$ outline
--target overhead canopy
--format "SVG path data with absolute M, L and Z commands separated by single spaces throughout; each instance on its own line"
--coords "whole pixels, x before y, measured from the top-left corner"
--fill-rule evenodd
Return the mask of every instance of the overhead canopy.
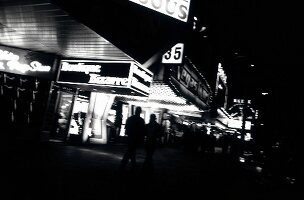
M 135 60 L 141 63 L 145 62 L 155 54 L 161 51 L 165 52 L 176 40 L 180 40 L 186 29 L 187 23 L 178 20 L 141 6 L 127 0 L 85 0 L 13 0 L 0 0 L 0 44 L 10 46 L 57 54 L 64 57 L 112 60 Z
M 10 46 L 56 54 L 63 57 L 104 59 L 115 60 L 132 60 L 128 55 L 86 26 L 78 22 L 71 16 L 59 7 L 50 3 L 46 0 L 22 0 L 12 1 L 0 0 L 0 44 Z

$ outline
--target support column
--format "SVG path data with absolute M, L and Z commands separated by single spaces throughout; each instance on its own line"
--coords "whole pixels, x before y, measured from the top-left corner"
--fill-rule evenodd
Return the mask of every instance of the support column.
M 82 143 L 83 143 L 87 142 L 88 138 L 91 134 L 91 121 L 93 113 L 93 111 L 95 106 L 96 94 L 98 93 L 94 92 L 91 92 L 90 96 L 88 109 L 84 123 L 83 130 L 82 139 Z
M 108 136 L 106 123 L 107 121 L 109 110 L 110 110 L 115 98 L 115 95 L 100 93 L 96 93 L 94 107 L 92 116 L 91 121 L 92 138 L 90 138 L 90 142 L 94 143 L 98 143 L 105 144 L 108 142 Z

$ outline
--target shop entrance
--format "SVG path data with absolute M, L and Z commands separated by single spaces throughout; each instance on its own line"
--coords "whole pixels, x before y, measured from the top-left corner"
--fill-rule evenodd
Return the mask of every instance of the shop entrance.
M 89 103 L 89 97 L 85 95 L 78 94 L 75 99 L 73 105 L 70 123 L 69 125 L 67 139 L 70 141 L 76 141 L 81 142 L 81 136 L 83 135 L 84 129 L 84 124 L 87 114 Z
M 58 99 L 57 109 L 56 107 L 55 116 L 55 129 L 52 134 L 51 137 L 57 139 L 63 140 L 67 140 L 67 139 L 71 117 L 72 112 L 73 102 L 75 98 L 75 94 L 67 92 L 59 91 L 58 90 L 59 95 L 57 101 Z
M 89 98 L 87 92 L 79 91 L 80 90 L 72 91 L 63 91 L 59 90 L 57 93 L 57 101 L 55 111 L 55 125 L 51 135 L 52 138 L 61 140 L 66 141 L 81 141 L 81 136 L 83 133 L 83 128 L 88 108 L 89 102 Z

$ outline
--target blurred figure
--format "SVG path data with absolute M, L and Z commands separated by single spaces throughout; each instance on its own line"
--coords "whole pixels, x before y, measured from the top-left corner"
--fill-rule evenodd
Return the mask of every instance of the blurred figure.
M 206 140 L 207 138 L 206 145 L 206 151 L 209 153 L 215 153 L 215 150 L 216 138 L 214 134 L 214 130 L 212 130 L 208 136 L 207 134 Z
M 146 151 L 146 157 L 145 159 L 143 168 L 144 172 L 148 172 L 152 173 L 154 168 L 153 163 L 153 155 L 154 153 L 156 148 L 157 140 L 162 134 L 162 130 L 161 125 L 156 122 L 156 116 L 155 114 L 151 114 L 149 123 L 146 126 L 146 141 L 145 145 Z
M 201 154 L 204 154 L 207 148 L 207 140 L 208 134 L 207 136 L 207 131 L 206 127 L 203 126 L 200 131 L 199 134 L 199 142 L 200 150 Z
M 229 153 L 228 152 L 229 142 L 229 137 L 227 133 L 224 133 L 222 137 L 221 138 L 222 153 L 225 154 Z
M 144 136 L 145 128 L 145 124 L 144 119 L 140 117 L 140 115 L 142 111 L 141 107 L 137 107 L 135 111 L 135 115 L 132 116 L 127 119 L 125 128 L 126 130 L 125 132 L 128 137 L 128 145 L 126 153 L 125 153 L 121 162 L 120 168 L 123 172 L 128 163 L 130 159 L 131 161 L 133 171 L 136 167 L 136 150 L 143 140 Z
M 199 133 L 197 127 L 195 123 L 193 123 L 188 127 L 189 126 L 184 126 L 183 142 L 184 144 L 184 151 L 190 153 L 196 153 L 198 152 L 199 140 Z
M 171 121 L 170 123 L 169 119 L 165 119 L 164 121 L 163 119 L 162 126 L 163 130 L 163 134 L 161 138 L 161 144 L 163 145 L 167 145 L 170 132 Z

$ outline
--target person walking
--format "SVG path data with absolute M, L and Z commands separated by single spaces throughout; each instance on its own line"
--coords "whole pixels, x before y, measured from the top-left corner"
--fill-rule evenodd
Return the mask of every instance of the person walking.
M 153 155 L 155 151 L 157 143 L 157 139 L 162 135 L 162 130 L 161 126 L 156 120 L 156 116 L 155 114 L 151 114 L 149 123 L 146 126 L 146 144 L 145 142 L 146 155 L 143 167 L 143 170 L 146 172 L 153 172 Z
M 123 157 L 121 161 L 120 170 L 124 171 L 126 167 L 129 162 L 130 159 L 131 161 L 132 169 L 135 170 L 136 168 L 136 150 L 139 145 L 143 142 L 145 129 L 145 124 L 144 119 L 140 117 L 140 115 L 142 111 L 141 107 L 136 107 L 135 114 L 127 119 L 125 128 L 126 130 L 125 134 L 128 136 L 128 145 L 127 150 Z

